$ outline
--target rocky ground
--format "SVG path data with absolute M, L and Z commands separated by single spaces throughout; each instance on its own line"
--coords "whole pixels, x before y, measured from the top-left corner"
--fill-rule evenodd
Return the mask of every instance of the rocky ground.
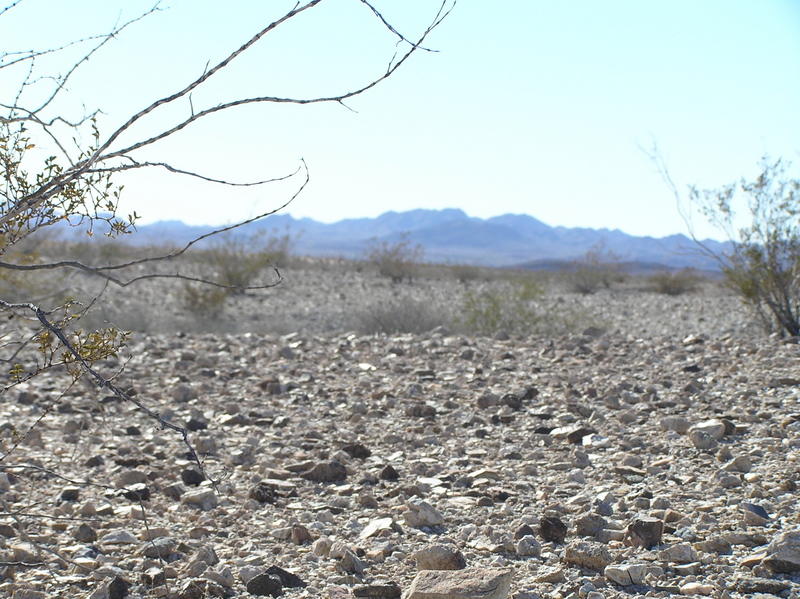
M 30 599 L 57 597 L 294 597 L 525 598 L 586 599 L 704 595 L 723 599 L 757 595 L 800 595 L 800 520 L 796 503 L 800 462 L 800 345 L 757 335 L 734 298 L 720 291 L 670 298 L 633 290 L 605 292 L 589 297 L 555 293 L 546 302 L 579 305 L 592 326 L 565 334 L 468 336 L 443 327 L 424 334 L 370 335 L 322 315 L 356 310 L 351 298 L 395 293 L 397 289 L 357 271 L 328 277 L 304 275 L 273 295 L 256 320 L 255 303 L 229 307 L 228 317 L 250 315 L 250 325 L 229 333 L 180 333 L 169 327 L 135 336 L 127 354 L 97 366 L 133 396 L 170 423 L 189 430 L 188 440 L 202 457 L 202 470 L 193 462 L 183 439 L 112 395 L 83 382 L 68 387 L 61 372 L 6 391 L 0 409 L 0 596 Z M 407 287 L 447 300 L 461 284 L 438 288 L 430 281 Z M 269 332 L 265 318 L 283 314 L 289 331 Z

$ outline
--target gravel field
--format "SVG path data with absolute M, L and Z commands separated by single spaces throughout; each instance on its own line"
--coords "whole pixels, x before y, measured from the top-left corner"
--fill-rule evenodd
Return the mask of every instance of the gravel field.
M 393 285 L 371 273 L 332 265 L 329 269 L 287 268 L 284 283 L 260 296 L 239 296 L 213 321 L 184 313 L 177 292 L 154 282 L 131 290 L 110 290 L 94 315 L 137 330 L 126 354 L 97 368 L 170 424 L 188 428 L 188 440 L 202 457 L 202 469 L 193 463 L 180 434 L 161 427 L 134 407 L 84 381 L 71 385 L 64 371 L 11 388 L 0 403 L 0 594 L 18 599 L 157 597 L 406 597 L 410 599 L 506 598 L 600 599 L 697 595 L 725 599 L 763 595 L 800 596 L 800 519 L 796 505 L 800 472 L 800 347 L 795 341 L 761 335 L 733 296 L 716 284 L 706 283 L 697 292 L 672 298 L 636 289 L 636 282 L 588 296 L 566 293 L 553 283 L 533 303 L 551 334 L 466 335 L 453 325 L 466 293 L 505 288 L 507 281 L 422 277 L 410 284 Z M 374 334 L 362 331 L 370 313 L 400 298 L 426 306 L 444 325 L 422 333 Z M 3 332 L 10 335 L 17 321 L 7 321 Z

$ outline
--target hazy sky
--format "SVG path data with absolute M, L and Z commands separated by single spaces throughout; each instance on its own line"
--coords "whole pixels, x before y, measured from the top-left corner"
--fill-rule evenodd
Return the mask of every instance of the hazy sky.
M 140 156 L 220 178 L 250 181 L 287 174 L 305 158 L 312 181 L 287 212 L 327 222 L 412 209 L 457 207 L 476 217 L 525 212 L 551 225 L 618 228 L 631 234 L 661 236 L 686 231 L 672 196 L 639 146 L 658 144 L 679 186 L 715 187 L 757 173 L 757 163 L 764 154 L 800 162 L 800 2 L 796 0 L 615 0 L 509 1 L 459 0 L 451 15 L 425 42 L 438 53 L 417 53 L 390 79 L 344 106 L 259 104 L 204 119 Z M 291 7 L 292 1 L 251 1 L 165 0 L 162 11 L 129 28 L 90 61 L 72 81 L 60 112 L 75 115 L 101 107 L 100 131 L 108 133 L 142 107 L 180 89 Z M 157 129 L 196 110 L 247 95 L 287 95 L 304 98 L 350 91 L 383 73 L 393 55 L 404 50 L 359 0 L 327 0 L 275 30 L 191 97 L 141 123 L 138 136 Z M 124 210 L 136 208 L 146 222 L 177 218 L 193 224 L 223 223 L 245 218 L 281 204 L 300 181 L 241 191 L 158 172 L 142 172 L 124 178 Z M 101 31 L 150 7 L 153 2 L 97 0 L 26 0 L 0 17 L 0 50 L 44 48 Z M 375 0 L 375 6 L 408 38 L 417 37 L 441 6 L 437 0 Z M 0 93 L 6 102 L 12 74 L 4 72 Z M 63 65 L 42 60 L 40 74 Z M 701 236 L 711 232 L 695 221 Z

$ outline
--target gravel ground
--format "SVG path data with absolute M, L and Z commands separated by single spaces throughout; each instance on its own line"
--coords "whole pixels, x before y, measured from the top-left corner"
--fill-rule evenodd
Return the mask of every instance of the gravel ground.
M 407 295 L 451 317 L 469 290 L 499 289 L 507 282 L 429 279 L 393 286 L 369 273 L 333 268 L 287 270 L 285 283 L 261 296 L 240 296 L 206 332 L 187 332 L 204 324 L 181 313 L 176 296 L 153 284 L 131 294 L 112 291 L 100 307 L 111 319 L 144 319 L 126 354 L 97 366 L 168 423 L 189 429 L 188 440 L 203 458 L 202 470 L 193 462 L 179 433 L 164 428 L 126 402 L 57 370 L 6 391 L 0 409 L 0 596 L 31 599 L 50 597 L 247 597 L 282 593 L 288 597 L 457 597 L 592 599 L 697 595 L 735 599 L 761 594 L 797 597 L 800 580 L 800 521 L 796 504 L 800 459 L 800 346 L 758 334 L 734 298 L 710 283 L 697 293 L 671 298 L 629 288 L 582 296 L 552 290 L 536 304 L 562 334 L 470 336 L 448 325 L 425 333 L 385 335 L 355 332 L 369 306 Z

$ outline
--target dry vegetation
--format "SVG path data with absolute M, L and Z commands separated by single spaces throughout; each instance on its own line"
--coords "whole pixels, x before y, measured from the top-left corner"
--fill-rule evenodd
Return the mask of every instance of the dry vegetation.
M 287 333 L 300 332 L 420 333 L 439 327 L 466 334 L 485 335 L 566 334 L 590 327 L 639 335 L 701 330 L 713 334 L 757 334 L 757 328 L 741 308 L 739 300 L 722 284 L 690 271 L 666 272 L 650 277 L 624 276 L 616 265 L 608 269 L 595 263 L 596 271 L 616 273 L 589 294 L 575 288 L 575 272 L 538 272 L 459 265 L 424 264 L 387 248 L 397 268 L 386 270 L 386 254 L 363 261 L 302 257 L 291 255 L 291 238 L 280 236 L 244 242 L 229 238 L 165 264 L 132 267 L 126 276 L 172 272 L 206 278 L 226 286 L 281 281 L 275 288 L 244 292 L 229 288 L 156 279 L 142 281 L 134 288 L 116 288 L 77 272 L 67 276 L 48 274 L 39 280 L 26 276 L 25 294 L 49 298 L 53 306 L 67 298 L 96 303 L 96 309 L 87 315 L 87 328 L 109 324 L 142 333 L 164 331 Z M 74 258 L 90 264 L 106 264 L 165 250 L 136 248 L 115 242 L 69 244 L 51 241 L 38 246 L 39 259 Z M 1 282 L 9 288 L 18 285 L 13 276 Z

